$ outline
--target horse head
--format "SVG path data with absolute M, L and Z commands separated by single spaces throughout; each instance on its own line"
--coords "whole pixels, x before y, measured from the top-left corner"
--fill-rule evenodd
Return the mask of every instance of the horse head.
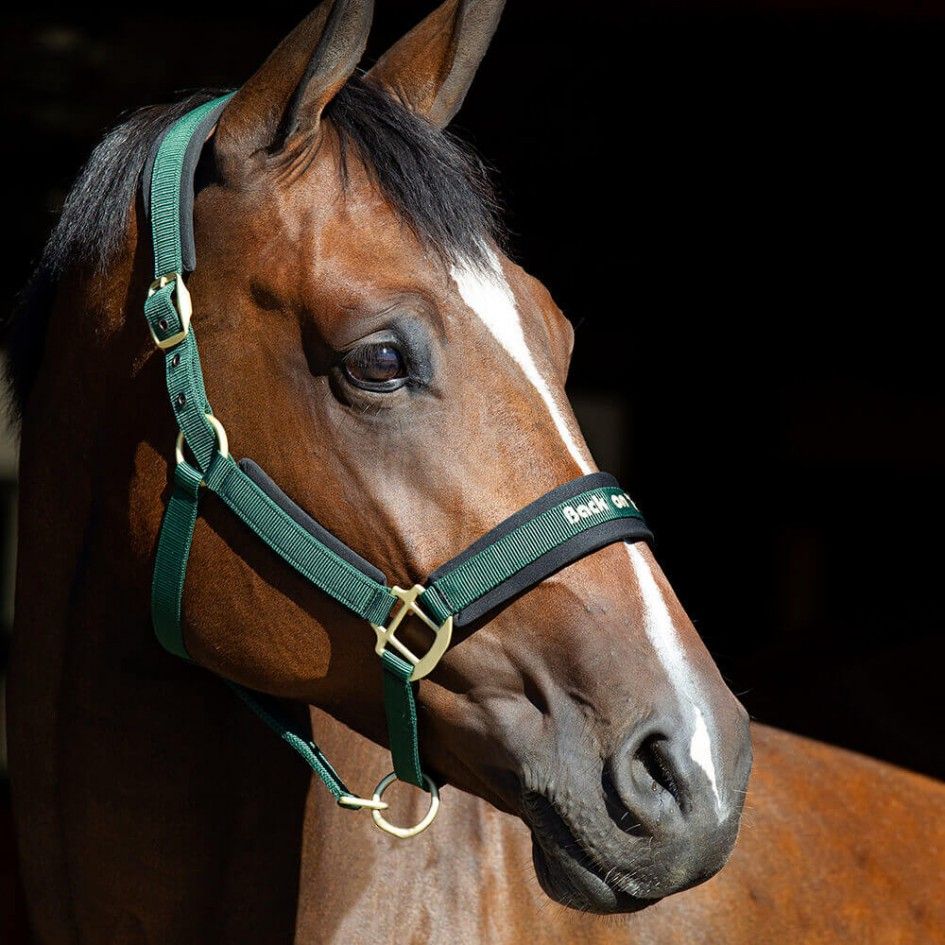
M 532 500 L 596 468 L 564 394 L 574 332 L 545 287 L 507 256 L 497 235 L 495 208 L 480 164 L 443 130 L 459 109 L 499 19 L 501 0 L 447 0 L 362 74 L 358 72 L 373 12 L 369 0 L 326 0 L 282 42 L 225 107 L 199 158 L 193 213 L 198 266 L 188 280 L 209 399 L 227 429 L 231 448 L 258 461 L 300 507 L 396 583 L 409 587 Z M 532 831 L 535 869 L 547 894 L 570 905 L 598 912 L 630 911 L 707 879 L 723 866 L 735 842 L 751 755 L 746 714 L 723 680 L 646 544 L 616 542 L 576 561 L 459 630 L 437 669 L 419 683 L 417 700 L 424 767 L 439 783 L 450 783 L 522 818 Z M 380 744 L 387 738 L 372 631 L 283 565 L 211 496 L 196 531 L 185 595 L 183 629 L 188 652 L 198 664 L 254 690 L 321 708 Z M 130 352 L 137 391 L 131 397 L 108 396 L 115 429 L 134 432 L 130 568 L 149 569 L 164 500 L 173 421 L 161 399 L 162 372 L 139 321 L 116 324 L 113 347 Z M 148 244 L 139 211 L 129 219 L 131 280 L 111 294 L 128 307 L 146 293 Z

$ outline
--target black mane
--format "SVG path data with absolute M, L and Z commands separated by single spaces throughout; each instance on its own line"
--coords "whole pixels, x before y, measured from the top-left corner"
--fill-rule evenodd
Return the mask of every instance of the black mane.
M 390 204 L 421 241 L 448 260 L 481 260 L 484 239 L 499 237 L 496 203 L 484 166 L 466 146 L 415 116 L 375 86 L 355 76 L 334 98 L 323 115 L 339 133 L 344 177 L 349 159 L 360 160 Z M 142 108 L 106 135 L 93 151 L 66 198 L 60 217 L 45 246 L 38 265 L 1 333 L 14 410 L 20 414 L 40 366 L 49 316 L 59 282 L 68 272 L 78 269 L 104 271 L 123 246 L 136 187 L 154 142 L 171 123 L 193 108 L 221 93 L 206 89 L 171 105 Z

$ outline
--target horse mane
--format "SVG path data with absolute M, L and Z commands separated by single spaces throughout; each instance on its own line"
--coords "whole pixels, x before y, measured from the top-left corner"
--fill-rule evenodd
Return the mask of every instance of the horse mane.
M 356 75 L 336 95 L 322 115 L 336 131 L 340 147 L 343 184 L 347 184 L 349 159 L 359 159 L 385 198 L 422 243 L 448 261 L 482 261 L 487 239 L 500 240 L 502 235 L 494 192 L 484 165 L 468 146 L 407 110 L 380 88 Z M 200 90 L 173 104 L 144 107 L 111 130 L 95 147 L 64 202 L 61 214 L 47 241 L 38 264 L 2 328 L 0 336 L 14 420 L 19 419 L 41 364 L 47 327 L 59 283 L 68 273 L 79 270 L 103 272 L 123 247 L 136 188 L 153 145 L 168 126 L 191 109 L 220 94 L 219 90 Z

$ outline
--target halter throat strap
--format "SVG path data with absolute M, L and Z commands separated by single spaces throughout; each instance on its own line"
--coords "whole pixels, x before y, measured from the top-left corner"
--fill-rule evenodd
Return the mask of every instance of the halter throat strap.
M 145 170 L 145 206 L 150 221 L 156 274 L 145 303 L 145 315 L 155 346 L 163 355 L 167 394 L 179 431 L 172 487 L 159 534 L 152 584 L 152 619 L 158 640 L 171 653 L 188 660 L 183 631 L 182 600 L 189 554 L 202 495 L 212 490 L 255 536 L 311 583 L 373 628 L 382 679 L 389 740 L 396 777 L 434 793 L 431 812 L 417 828 L 393 828 L 380 815 L 386 805 L 380 798 L 391 776 L 383 780 L 370 800 L 352 794 L 313 741 L 310 732 L 297 729 L 277 700 L 228 681 L 238 696 L 300 755 L 343 807 L 370 808 L 377 824 L 397 836 L 411 836 L 430 823 L 438 805 L 435 786 L 421 769 L 415 691 L 419 680 L 431 671 L 449 646 L 453 626 L 469 625 L 571 563 L 615 541 L 652 541 L 652 536 L 635 504 L 608 473 L 594 473 L 557 487 L 505 520 L 431 575 L 425 586 L 390 587 L 382 572 L 321 525 L 250 459 L 233 460 L 222 423 L 214 416 L 205 389 L 193 324 L 191 300 L 182 275 L 196 267 L 193 227 L 194 176 L 202 146 L 231 95 L 203 103 L 173 123 L 159 141 Z M 413 653 L 396 633 L 407 619 L 418 619 L 428 627 L 433 641 L 425 653 Z

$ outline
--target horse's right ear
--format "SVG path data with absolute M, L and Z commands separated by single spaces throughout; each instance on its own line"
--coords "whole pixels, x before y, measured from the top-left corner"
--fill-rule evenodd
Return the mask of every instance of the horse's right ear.
M 227 105 L 218 122 L 214 144 L 218 165 L 225 177 L 239 176 L 260 159 L 295 142 L 310 143 L 316 139 L 322 110 L 353 73 L 365 49 L 373 12 L 373 0 L 324 0 L 321 4 L 285 38 L 255 74 L 239 90 Z

